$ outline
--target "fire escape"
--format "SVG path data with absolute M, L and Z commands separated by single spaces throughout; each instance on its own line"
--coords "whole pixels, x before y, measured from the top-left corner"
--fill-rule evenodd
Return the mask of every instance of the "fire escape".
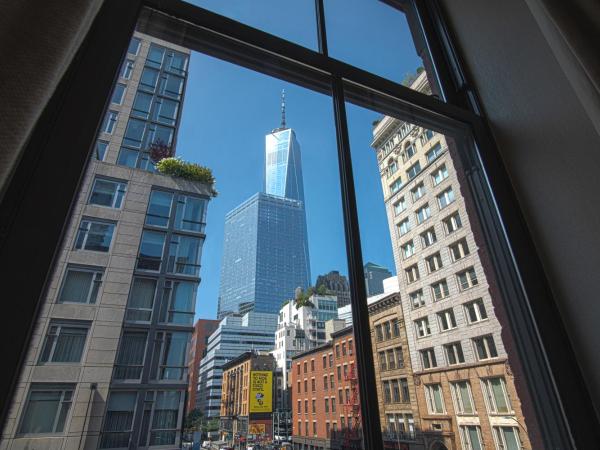
M 342 431 L 343 435 L 343 440 L 342 449 L 362 449 L 361 433 L 361 411 L 359 398 L 358 381 L 354 365 L 352 365 L 350 371 L 344 374 L 344 381 L 349 382 L 350 398 L 346 398 L 346 402 L 344 405 L 344 410 L 347 420 L 347 428 Z

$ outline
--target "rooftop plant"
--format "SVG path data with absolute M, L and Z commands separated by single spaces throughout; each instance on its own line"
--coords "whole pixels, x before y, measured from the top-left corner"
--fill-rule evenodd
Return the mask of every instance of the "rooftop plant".
M 184 161 L 179 158 L 173 157 L 167 157 L 158 161 L 155 165 L 158 172 L 162 174 L 185 179 L 191 181 L 201 182 L 210 186 L 212 195 L 217 197 L 218 193 L 214 188 L 215 180 L 213 175 L 211 169 L 194 163 Z

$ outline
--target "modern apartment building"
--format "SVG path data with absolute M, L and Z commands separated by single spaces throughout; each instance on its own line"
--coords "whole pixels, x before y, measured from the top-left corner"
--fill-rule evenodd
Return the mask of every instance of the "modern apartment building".
M 292 438 L 294 449 L 303 450 L 313 449 L 318 450 L 349 447 L 360 444 L 360 406 L 354 356 L 354 340 L 351 326 L 332 334 L 331 341 L 321 346 L 292 357 L 291 383 L 292 423 L 293 427 Z
M 496 292 L 492 274 L 485 268 L 485 254 L 479 247 L 474 225 L 469 216 L 449 146 L 454 145 L 445 136 L 390 117 L 385 117 L 374 126 L 372 146 L 377 154 L 400 288 L 410 359 L 415 376 L 416 393 L 422 429 L 454 434 L 454 448 L 499 448 L 530 449 L 527 431 L 501 335 L 501 327 L 495 315 L 492 294 Z M 429 92 L 426 76 L 423 71 L 411 85 L 412 89 Z
M 323 286 L 327 289 L 329 293 L 337 297 L 338 309 L 346 305 L 350 304 L 350 291 L 348 278 L 337 271 L 331 271 L 324 275 L 320 275 L 318 276 L 315 284 L 316 288 Z
M 189 50 L 135 32 L 113 91 L 109 107 L 101 126 L 92 159 L 85 174 L 62 246 L 59 251 L 9 417 L 2 434 L 2 448 L 94 449 L 99 448 L 178 447 L 187 385 L 187 347 L 192 330 L 207 207 L 211 194 L 211 186 L 155 173 L 149 154 L 152 144 L 158 143 L 174 149 L 189 59 Z
M 186 411 L 190 411 L 196 408 L 196 396 L 197 392 L 200 363 L 203 357 L 206 356 L 208 340 L 211 334 L 218 328 L 219 320 L 200 319 L 195 323 L 189 348 L 188 359 L 188 372 L 189 376 L 188 387 L 188 393 Z
M 223 365 L 250 350 L 267 352 L 273 350 L 275 343 L 274 337 L 277 326 L 277 315 L 251 311 L 243 315 L 230 315 L 221 320 L 217 329 L 208 339 L 206 355 L 202 359 L 199 370 L 196 405 L 205 417 L 212 418 L 219 417 L 221 402 L 222 370 Z
M 387 268 L 371 262 L 365 263 L 364 270 L 365 280 L 367 295 L 368 297 L 383 293 L 384 291 L 383 280 L 388 278 L 392 276 L 392 274 Z
M 224 244 L 218 304 L 218 319 L 230 314 L 254 310 L 258 312 L 277 314 L 283 299 L 292 298 L 297 287 L 306 289 L 311 282 L 300 146 L 296 138 L 294 130 L 285 126 L 285 116 L 283 116 L 281 127 L 266 135 L 264 179 L 264 192 L 259 192 L 228 213 L 225 220 Z
M 274 358 L 269 353 L 245 352 L 233 360 L 223 365 L 222 394 L 220 409 L 220 430 L 221 440 L 229 442 L 233 445 L 246 444 L 253 442 L 267 442 L 271 440 L 273 427 L 273 418 L 272 414 L 275 407 L 275 386 L 274 382 L 276 375 Z

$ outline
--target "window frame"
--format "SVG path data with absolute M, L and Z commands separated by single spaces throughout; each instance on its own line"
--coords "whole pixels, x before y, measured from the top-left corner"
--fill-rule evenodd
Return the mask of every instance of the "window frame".
M 359 87 L 349 85 L 355 81 L 362 86 L 376 88 L 403 107 L 417 104 L 418 115 L 432 113 L 472 131 L 478 146 L 467 145 L 467 153 L 477 156 L 469 162 L 485 170 L 469 172 L 469 188 L 481 195 L 482 210 L 480 218 L 485 224 L 483 237 L 494 246 L 492 264 L 503 280 L 499 288 L 506 303 L 508 325 L 515 336 L 517 354 L 545 354 L 546 358 L 521 361 L 544 442 L 559 443 L 566 448 L 572 448 L 574 440 L 583 448 L 594 444 L 598 420 L 583 412 L 593 408 L 579 369 L 561 317 L 554 303 L 548 301 L 553 297 L 530 233 L 526 228 L 516 204 L 516 197 L 484 119 L 476 115 L 480 110 L 476 96 L 463 71 L 446 23 L 444 12 L 436 1 L 404 4 L 394 0 L 386 0 L 393 8 L 406 8 L 417 17 L 432 55 L 446 104 L 424 96 L 343 63 L 327 59 L 326 40 L 321 39 L 320 52 L 325 58 L 315 56 L 314 52 L 205 10 L 181 2 L 152 0 L 125 2 L 106 0 L 89 32 L 89 44 L 79 50 L 77 64 L 71 65 L 34 129 L 6 193 L 2 200 L 2 210 L 8 212 L 10 227 L 3 237 L 8 244 L 0 254 L 1 261 L 25 261 L 24 256 L 44 247 L 35 268 L 40 275 L 22 292 L 23 302 L 8 315 L 23 330 L 13 337 L 17 344 L 7 361 L 11 370 L 11 382 L 2 389 L 3 401 L 11 394 L 21 366 L 20 355 L 31 336 L 30 325 L 45 285 L 45 275 L 51 266 L 53 253 L 60 241 L 68 210 L 76 192 L 87 155 L 79 151 L 92 141 L 103 109 L 142 5 L 146 5 L 173 16 L 206 27 L 206 38 L 249 49 L 248 53 L 238 52 L 235 57 L 248 66 L 268 52 L 278 65 L 265 58 L 262 62 L 265 71 L 280 74 L 294 66 L 285 78 L 298 82 L 315 67 L 334 77 L 334 92 L 342 151 L 348 150 L 348 142 L 341 79 L 346 80 L 348 98 L 356 100 Z M 346 154 L 341 156 L 341 167 L 347 237 L 351 247 L 349 254 L 353 294 L 360 294 L 365 288 L 354 272 L 361 268 L 354 190 Z M 373 362 L 368 355 L 367 324 L 361 322 L 360 315 L 366 317 L 365 308 L 353 308 L 357 338 L 356 352 L 361 376 L 366 377 L 373 369 L 363 362 Z M 54 214 L 44 235 L 31 238 L 23 233 L 35 218 L 35 203 L 54 204 Z M 70 167 L 61 168 L 61 162 L 52 163 L 52 159 L 63 148 L 74 118 L 81 115 L 86 110 L 78 135 L 72 142 Z M 366 443 L 381 442 L 373 431 L 380 420 L 367 414 L 366 408 L 362 416 Z M 56 176 L 64 181 L 65 188 L 57 199 L 55 193 L 39 194 Z M 2 273 L 7 281 L 23 280 L 16 269 L 24 264 L 13 264 L 15 268 Z M 25 186 L 36 188 L 37 197 L 21 196 Z M 90 93 L 87 79 L 96 79 L 96 88 Z M 313 72 L 313 79 L 323 84 L 323 75 Z M 361 384 L 361 396 L 374 390 Z M 325 23 L 318 26 L 320 38 L 324 37 Z M 305 71 L 294 65 L 297 60 L 305 64 Z M 31 157 L 37 155 L 38 164 L 34 168 Z M 6 418 L 7 406 L 2 411 L 2 419 Z M 519 246 L 511 247 L 508 242 L 518 242 Z M 539 330 L 532 336 L 527 330 Z

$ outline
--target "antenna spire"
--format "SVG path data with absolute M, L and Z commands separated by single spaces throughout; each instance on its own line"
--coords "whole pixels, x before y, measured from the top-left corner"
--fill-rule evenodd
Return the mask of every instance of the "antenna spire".
M 281 100 L 281 129 L 286 128 L 285 113 L 285 91 L 286 90 L 282 89 Z

